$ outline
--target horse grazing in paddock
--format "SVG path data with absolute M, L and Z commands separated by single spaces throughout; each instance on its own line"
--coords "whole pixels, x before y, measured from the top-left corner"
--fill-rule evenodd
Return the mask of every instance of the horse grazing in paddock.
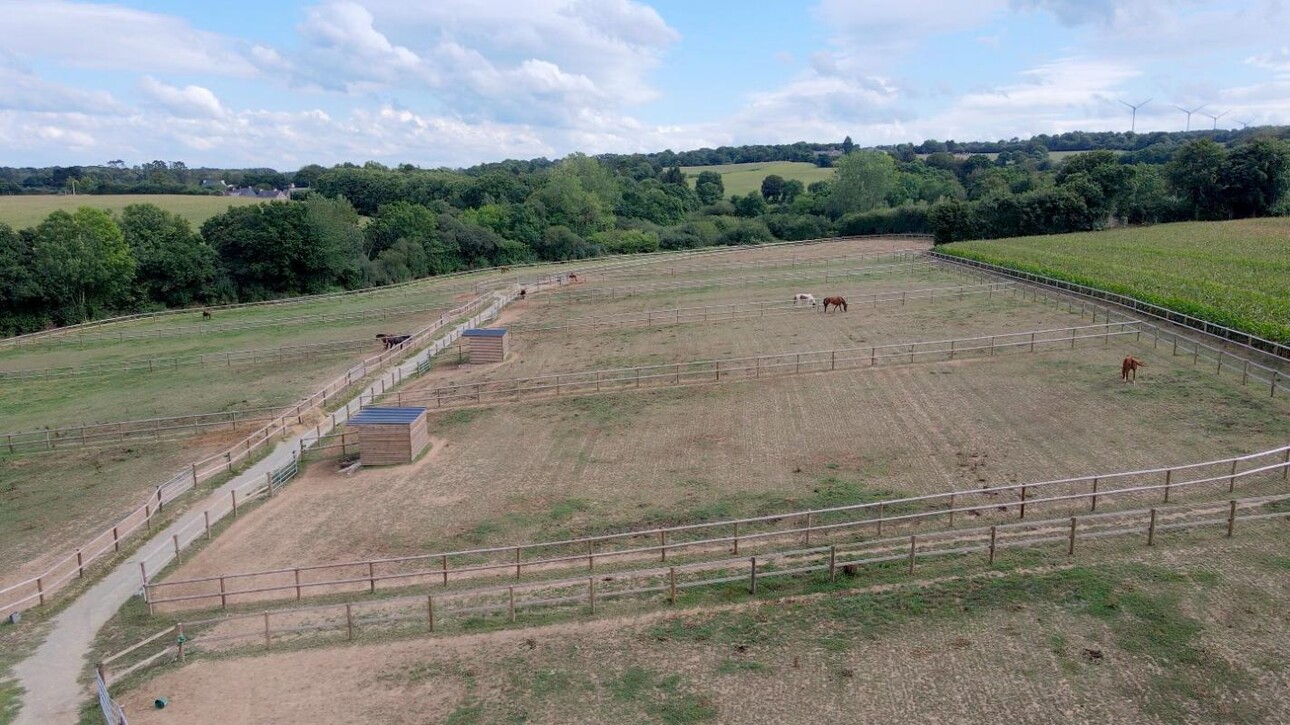
M 407 334 L 397 335 L 393 335 L 382 333 L 376 334 L 376 339 L 380 340 L 383 344 L 385 349 L 388 350 L 408 340 L 412 336 Z
M 1124 382 L 1132 382 L 1136 385 L 1136 370 L 1140 367 L 1145 367 L 1146 363 L 1128 355 L 1122 362 L 1121 375 Z
M 824 312 L 828 312 L 831 305 L 836 308 L 840 308 L 842 312 L 847 312 L 847 301 L 842 296 L 824 297 L 823 302 Z
M 213 316 L 209 309 L 204 309 L 202 312 L 202 316 L 203 320 L 207 320 L 212 319 Z
M 569 283 L 577 283 L 580 281 L 576 273 L 568 273 L 567 278 Z
M 796 306 L 799 302 L 808 303 L 815 308 L 818 304 L 816 298 L 812 295 L 808 293 L 797 293 L 792 300 Z

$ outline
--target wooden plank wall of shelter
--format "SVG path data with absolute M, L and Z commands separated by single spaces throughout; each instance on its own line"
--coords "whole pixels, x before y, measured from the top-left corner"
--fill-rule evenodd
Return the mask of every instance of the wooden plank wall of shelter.
M 421 409 L 421 413 L 409 422 L 394 422 L 364 423 L 359 419 L 353 426 L 358 435 L 363 463 L 367 465 L 394 465 L 412 462 L 429 444 L 428 422 L 426 409 Z M 378 412 L 382 409 L 368 409 L 368 411 Z
M 474 333 L 483 333 L 483 330 L 477 330 L 467 331 L 466 336 L 469 341 L 470 363 L 494 363 L 504 361 L 509 351 L 509 332 L 503 329 L 500 334 L 470 334 Z

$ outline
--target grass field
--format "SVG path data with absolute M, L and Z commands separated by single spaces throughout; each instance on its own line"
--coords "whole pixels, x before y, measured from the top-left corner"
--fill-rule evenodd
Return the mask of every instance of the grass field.
M 288 489 L 179 569 L 177 578 L 294 564 L 420 553 L 444 548 L 489 545 L 791 508 L 822 496 L 842 501 L 884 492 L 929 493 L 951 487 L 1047 478 L 1213 457 L 1277 445 L 1290 433 L 1286 404 L 1189 366 L 1191 360 L 1155 355 L 1148 342 L 1115 342 L 1111 347 L 897 367 L 706 387 L 549 400 L 432 415 L 433 455 L 419 464 L 341 476 L 324 464 L 307 472 L 303 485 Z M 1089 319 L 1005 295 L 833 313 L 806 312 L 762 319 L 564 333 L 515 333 L 510 361 L 490 366 L 440 366 L 406 389 L 590 369 L 935 339 L 1087 324 Z M 507 312 L 516 321 L 640 308 L 640 299 L 539 305 L 543 293 Z M 669 305 L 731 301 L 764 295 L 759 285 L 673 293 Z M 1127 352 L 1151 361 L 1151 382 L 1131 389 L 1118 383 L 1118 361 Z M 880 279 L 883 290 L 927 286 L 922 270 Z M 1098 424 L 1071 428 L 1069 421 L 1095 409 Z M 363 506 L 354 506 L 354 490 L 363 490 Z M 984 461 L 967 470 L 964 460 Z
M 1099 232 L 953 243 L 940 248 L 948 254 L 1011 267 L 1139 298 L 1186 314 L 1280 342 L 1290 342 L 1290 219 L 1271 218 L 1221 222 L 1184 223 L 1117 229 Z
M 105 209 L 117 214 L 130 204 L 150 203 L 183 216 L 191 222 L 194 228 L 199 227 L 206 219 L 226 211 L 229 207 L 258 203 L 262 200 L 237 197 L 159 194 L 153 195 L 126 194 L 126 195 L 28 195 L 0 196 L 0 223 L 5 223 L 16 229 L 34 226 L 55 210 L 73 211 L 81 207 Z
M 1285 722 L 1290 715 L 1285 689 L 1290 643 L 1285 578 L 1290 527 L 1271 521 L 1224 540 L 1220 533 L 1172 535 L 1149 550 L 1139 542 L 1093 543 L 1072 562 L 1062 552 L 1008 552 L 989 574 L 966 578 L 959 560 L 932 563 L 912 583 L 898 564 L 832 587 L 816 578 L 816 596 L 777 601 L 774 596 L 812 590 L 809 584 L 770 584 L 766 601 L 751 603 L 736 583 L 721 593 L 685 595 L 683 612 L 631 612 L 576 623 L 530 620 L 525 628 L 388 642 L 364 630 L 360 644 L 193 658 L 118 696 L 135 723 L 258 721 L 304 723 L 335 719 L 350 722 L 743 722 L 1076 723 Z M 172 698 L 165 711 L 152 708 L 153 697 Z
M 878 565 L 873 575 L 834 586 L 818 577 L 767 585 L 759 597 L 819 593 L 818 600 L 749 604 L 742 584 L 684 595 L 685 614 L 642 613 L 646 605 L 609 604 L 599 620 L 569 623 L 562 614 L 522 616 L 530 629 L 491 633 L 496 617 L 457 622 L 467 634 L 390 643 L 362 616 L 352 622 L 367 643 L 338 653 L 335 640 L 275 641 L 269 653 L 205 652 L 120 692 L 133 721 L 242 719 L 485 722 L 779 722 L 796 719 L 877 722 L 1282 722 L 1290 713 L 1286 698 L 1285 554 L 1290 529 L 1276 521 L 1242 528 L 1235 538 L 1171 530 L 1150 550 L 1137 540 L 1090 540 L 1078 553 L 1010 550 L 985 580 L 963 580 L 963 560 L 943 559 L 919 567 L 923 588 L 910 587 L 902 564 Z M 693 386 L 521 401 L 431 413 L 431 450 L 414 464 L 340 472 L 333 458 L 312 459 L 301 478 L 230 523 L 217 538 L 185 556 L 159 580 L 521 543 L 854 503 L 893 497 L 1172 465 L 1271 448 L 1290 438 L 1290 401 L 1158 346 L 1145 334 L 1040 351 Z M 519 324 L 614 313 L 789 297 L 791 291 L 852 295 L 981 282 L 951 265 L 911 266 L 864 278 L 760 279 L 737 263 L 796 251 L 743 250 L 678 274 L 667 263 L 531 295 L 506 311 L 499 325 L 517 324 L 507 362 L 474 367 L 443 360 L 406 389 L 608 367 L 996 334 L 1090 324 L 1082 314 L 1009 294 L 918 301 L 882 307 L 855 304 L 847 314 L 801 311 L 746 320 L 522 333 Z M 113 650 L 165 626 L 135 603 L 107 630 Z M 696 281 L 696 285 L 614 297 L 597 295 L 610 287 Z M 1119 360 L 1128 353 L 1149 363 L 1136 386 L 1118 380 Z M 1228 491 L 1176 490 L 1179 501 L 1224 501 Z M 979 521 L 1012 519 L 1010 506 L 992 506 Z M 174 698 L 162 714 L 148 708 L 158 695 Z M 801 248 L 815 254 L 849 247 L 839 243 Z M 1099 505 L 1098 512 L 1130 506 L 1121 497 Z M 1167 280 L 1170 256 L 1156 272 Z
M 751 191 L 760 190 L 762 182 L 766 176 L 777 174 L 787 180 L 797 179 L 807 186 L 816 181 L 831 179 L 835 172 L 833 168 L 821 168 L 812 163 L 802 162 L 780 162 L 732 164 L 683 168 L 692 186 L 698 174 L 704 171 L 715 171 L 721 174 L 726 198 L 732 195 L 745 195 Z

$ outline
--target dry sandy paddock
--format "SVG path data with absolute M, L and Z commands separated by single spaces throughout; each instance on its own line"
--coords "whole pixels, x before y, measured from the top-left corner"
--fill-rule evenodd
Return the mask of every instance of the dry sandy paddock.
M 1020 578 L 940 581 L 923 589 L 866 590 L 676 614 L 666 612 L 447 638 L 429 638 L 202 660 L 165 672 L 119 696 L 133 723 L 324 722 L 747 722 L 1073 723 L 1286 722 L 1290 717 L 1290 618 L 1290 585 L 1285 575 L 1290 526 L 1271 522 L 1230 540 L 1210 537 L 1081 558 L 1070 568 L 1031 568 Z M 153 697 L 170 698 L 166 710 L 152 710 Z

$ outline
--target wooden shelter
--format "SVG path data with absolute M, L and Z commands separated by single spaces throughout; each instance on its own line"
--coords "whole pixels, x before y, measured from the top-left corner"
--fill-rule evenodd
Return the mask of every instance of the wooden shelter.
M 470 363 L 486 363 L 503 362 L 509 351 L 509 333 L 507 328 L 478 328 L 465 330 L 462 335 L 467 338 Z
M 348 423 L 358 434 L 363 465 L 391 465 L 413 462 L 429 444 L 427 409 L 418 407 L 367 407 L 350 417 Z

